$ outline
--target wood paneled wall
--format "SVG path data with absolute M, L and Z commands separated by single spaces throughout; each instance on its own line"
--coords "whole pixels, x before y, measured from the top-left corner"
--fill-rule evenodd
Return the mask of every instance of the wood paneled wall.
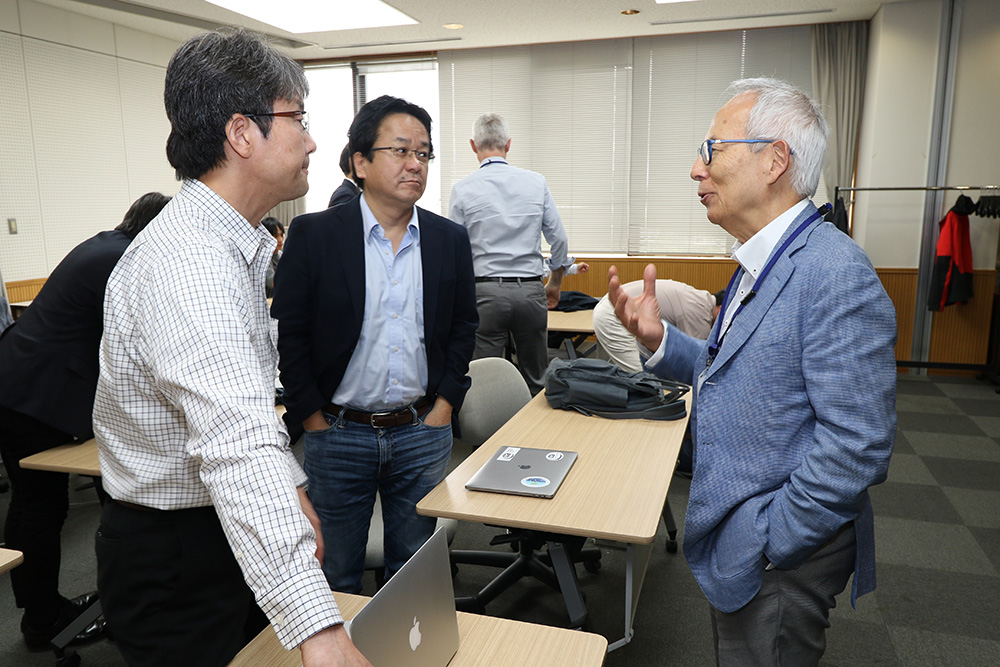
M 566 277 L 563 282 L 563 289 L 579 291 L 599 298 L 607 293 L 608 277 L 608 269 L 612 266 L 616 266 L 622 283 L 642 279 L 645 266 L 651 263 L 657 267 L 657 278 L 667 278 L 687 283 L 699 289 L 704 289 L 713 293 L 725 288 L 736 266 L 735 262 L 727 258 L 673 258 L 655 257 L 587 258 L 578 256 L 576 261 L 589 263 L 590 272 Z
M 35 279 L 18 281 L 11 281 L 6 283 L 7 294 L 9 301 L 14 302 L 28 301 L 33 300 L 41 289 L 47 278 L 39 278 Z
M 589 272 L 564 278 L 563 289 L 580 291 L 598 298 L 606 294 L 608 269 L 614 264 L 623 283 L 641 279 L 646 265 L 652 262 L 657 268 L 657 277 L 677 280 L 713 292 L 724 289 L 735 268 L 735 263 L 727 258 L 605 257 L 595 258 L 577 257 L 577 261 L 587 262 L 590 266 Z M 967 304 L 950 306 L 943 311 L 934 314 L 931 334 L 930 361 L 948 363 L 986 364 L 987 360 L 995 271 L 974 271 L 974 299 Z M 897 360 L 910 360 L 913 334 L 913 319 L 916 306 L 917 269 L 876 269 L 896 309 L 898 332 L 896 355 Z M 8 296 L 11 302 L 32 300 L 46 281 L 42 279 L 6 282 Z
M 929 361 L 933 362 L 983 364 L 987 361 L 995 271 L 974 271 L 974 299 L 967 304 L 950 306 L 933 316 Z M 607 269 L 615 264 L 623 283 L 641 279 L 646 265 L 652 262 L 657 268 L 657 276 L 681 281 L 712 292 L 724 289 L 736 266 L 729 258 L 676 258 L 654 257 L 588 258 L 580 256 L 576 260 L 587 262 L 591 267 L 588 273 L 565 277 L 562 289 L 580 291 L 599 298 L 607 292 Z M 898 332 L 896 354 L 897 360 L 910 360 L 918 276 L 915 269 L 876 269 L 896 309 Z

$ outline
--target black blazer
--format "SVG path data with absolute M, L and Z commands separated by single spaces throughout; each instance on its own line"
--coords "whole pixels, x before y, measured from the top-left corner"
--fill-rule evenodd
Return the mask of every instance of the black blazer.
M 360 195 L 360 191 L 357 185 L 352 181 L 345 178 L 343 182 L 335 190 L 332 194 L 327 207 L 333 207 L 337 205 L 349 202 Z
M 344 375 L 361 333 L 365 300 L 365 271 L 363 226 L 359 198 L 347 204 L 296 218 L 275 277 L 272 315 L 277 319 L 280 378 L 290 427 L 294 427 L 329 402 Z M 474 350 L 478 317 L 471 249 L 467 231 L 452 221 L 418 208 L 424 296 L 424 329 L 428 368 L 428 395 L 441 395 L 452 404 L 456 418 L 471 382 L 466 373 Z
M 103 305 L 106 285 L 111 272 L 132 240 L 122 231 L 104 231 L 85 241 L 72 250 L 53 271 L 32 304 L 0 338 L 0 405 L 29 416 L 79 439 L 92 438 L 92 412 L 99 370 L 99 349 L 103 328 Z

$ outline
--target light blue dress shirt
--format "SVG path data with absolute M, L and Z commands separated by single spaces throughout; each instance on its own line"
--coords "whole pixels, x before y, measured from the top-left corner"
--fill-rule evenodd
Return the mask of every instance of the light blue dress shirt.
M 416 207 L 396 253 L 362 194 L 360 201 L 364 229 L 365 275 L 366 280 L 364 318 L 359 340 L 340 384 L 332 397 L 332 403 L 361 410 L 370 411 L 393 409 L 412 404 L 425 395 L 428 375 L 424 329 L 422 264 L 418 218 Z
M 544 275 L 540 240 L 543 235 L 550 245 L 552 267 L 570 267 L 573 262 L 567 257 L 568 241 L 561 219 L 544 177 L 540 174 L 512 166 L 498 156 L 484 159 L 479 169 L 453 185 L 450 201 L 450 218 L 468 229 L 476 277 L 530 277 Z

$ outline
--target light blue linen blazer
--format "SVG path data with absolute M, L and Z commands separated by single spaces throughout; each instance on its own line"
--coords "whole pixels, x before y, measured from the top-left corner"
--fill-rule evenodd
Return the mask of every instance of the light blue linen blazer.
M 725 613 L 740 609 L 758 593 L 767 561 L 782 569 L 794 569 L 849 521 L 856 523 L 857 549 L 852 599 L 875 589 L 874 526 L 868 488 L 885 480 L 896 429 L 895 310 L 863 249 L 831 224 L 816 220 L 780 256 L 755 296 L 734 319 L 715 360 L 708 366 L 708 343 L 669 327 L 663 359 L 648 371 L 664 376 L 700 384 L 692 413 L 692 431 L 696 445 L 693 476 L 685 523 L 684 551 L 692 572 L 711 604 Z M 808 205 L 784 234 L 775 249 L 816 210 Z

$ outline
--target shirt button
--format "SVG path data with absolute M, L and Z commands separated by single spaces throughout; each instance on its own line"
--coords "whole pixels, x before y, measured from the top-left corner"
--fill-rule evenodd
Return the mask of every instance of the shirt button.
M 398 313 L 394 313 L 393 315 L 393 319 L 398 319 Z
M 398 346 L 394 346 L 393 348 L 393 352 L 398 352 L 399 350 Z
M 398 280 L 394 280 L 393 283 L 393 285 L 398 285 Z
M 242 550 L 238 550 L 234 552 L 234 557 L 238 560 L 242 560 L 243 556 Z
M 279 614 L 275 617 L 274 621 L 275 625 L 279 626 L 283 626 L 284 620 L 283 614 Z
M 393 384 L 396 385 L 400 384 L 399 383 L 399 381 L 397 380 L 393 380 Z

